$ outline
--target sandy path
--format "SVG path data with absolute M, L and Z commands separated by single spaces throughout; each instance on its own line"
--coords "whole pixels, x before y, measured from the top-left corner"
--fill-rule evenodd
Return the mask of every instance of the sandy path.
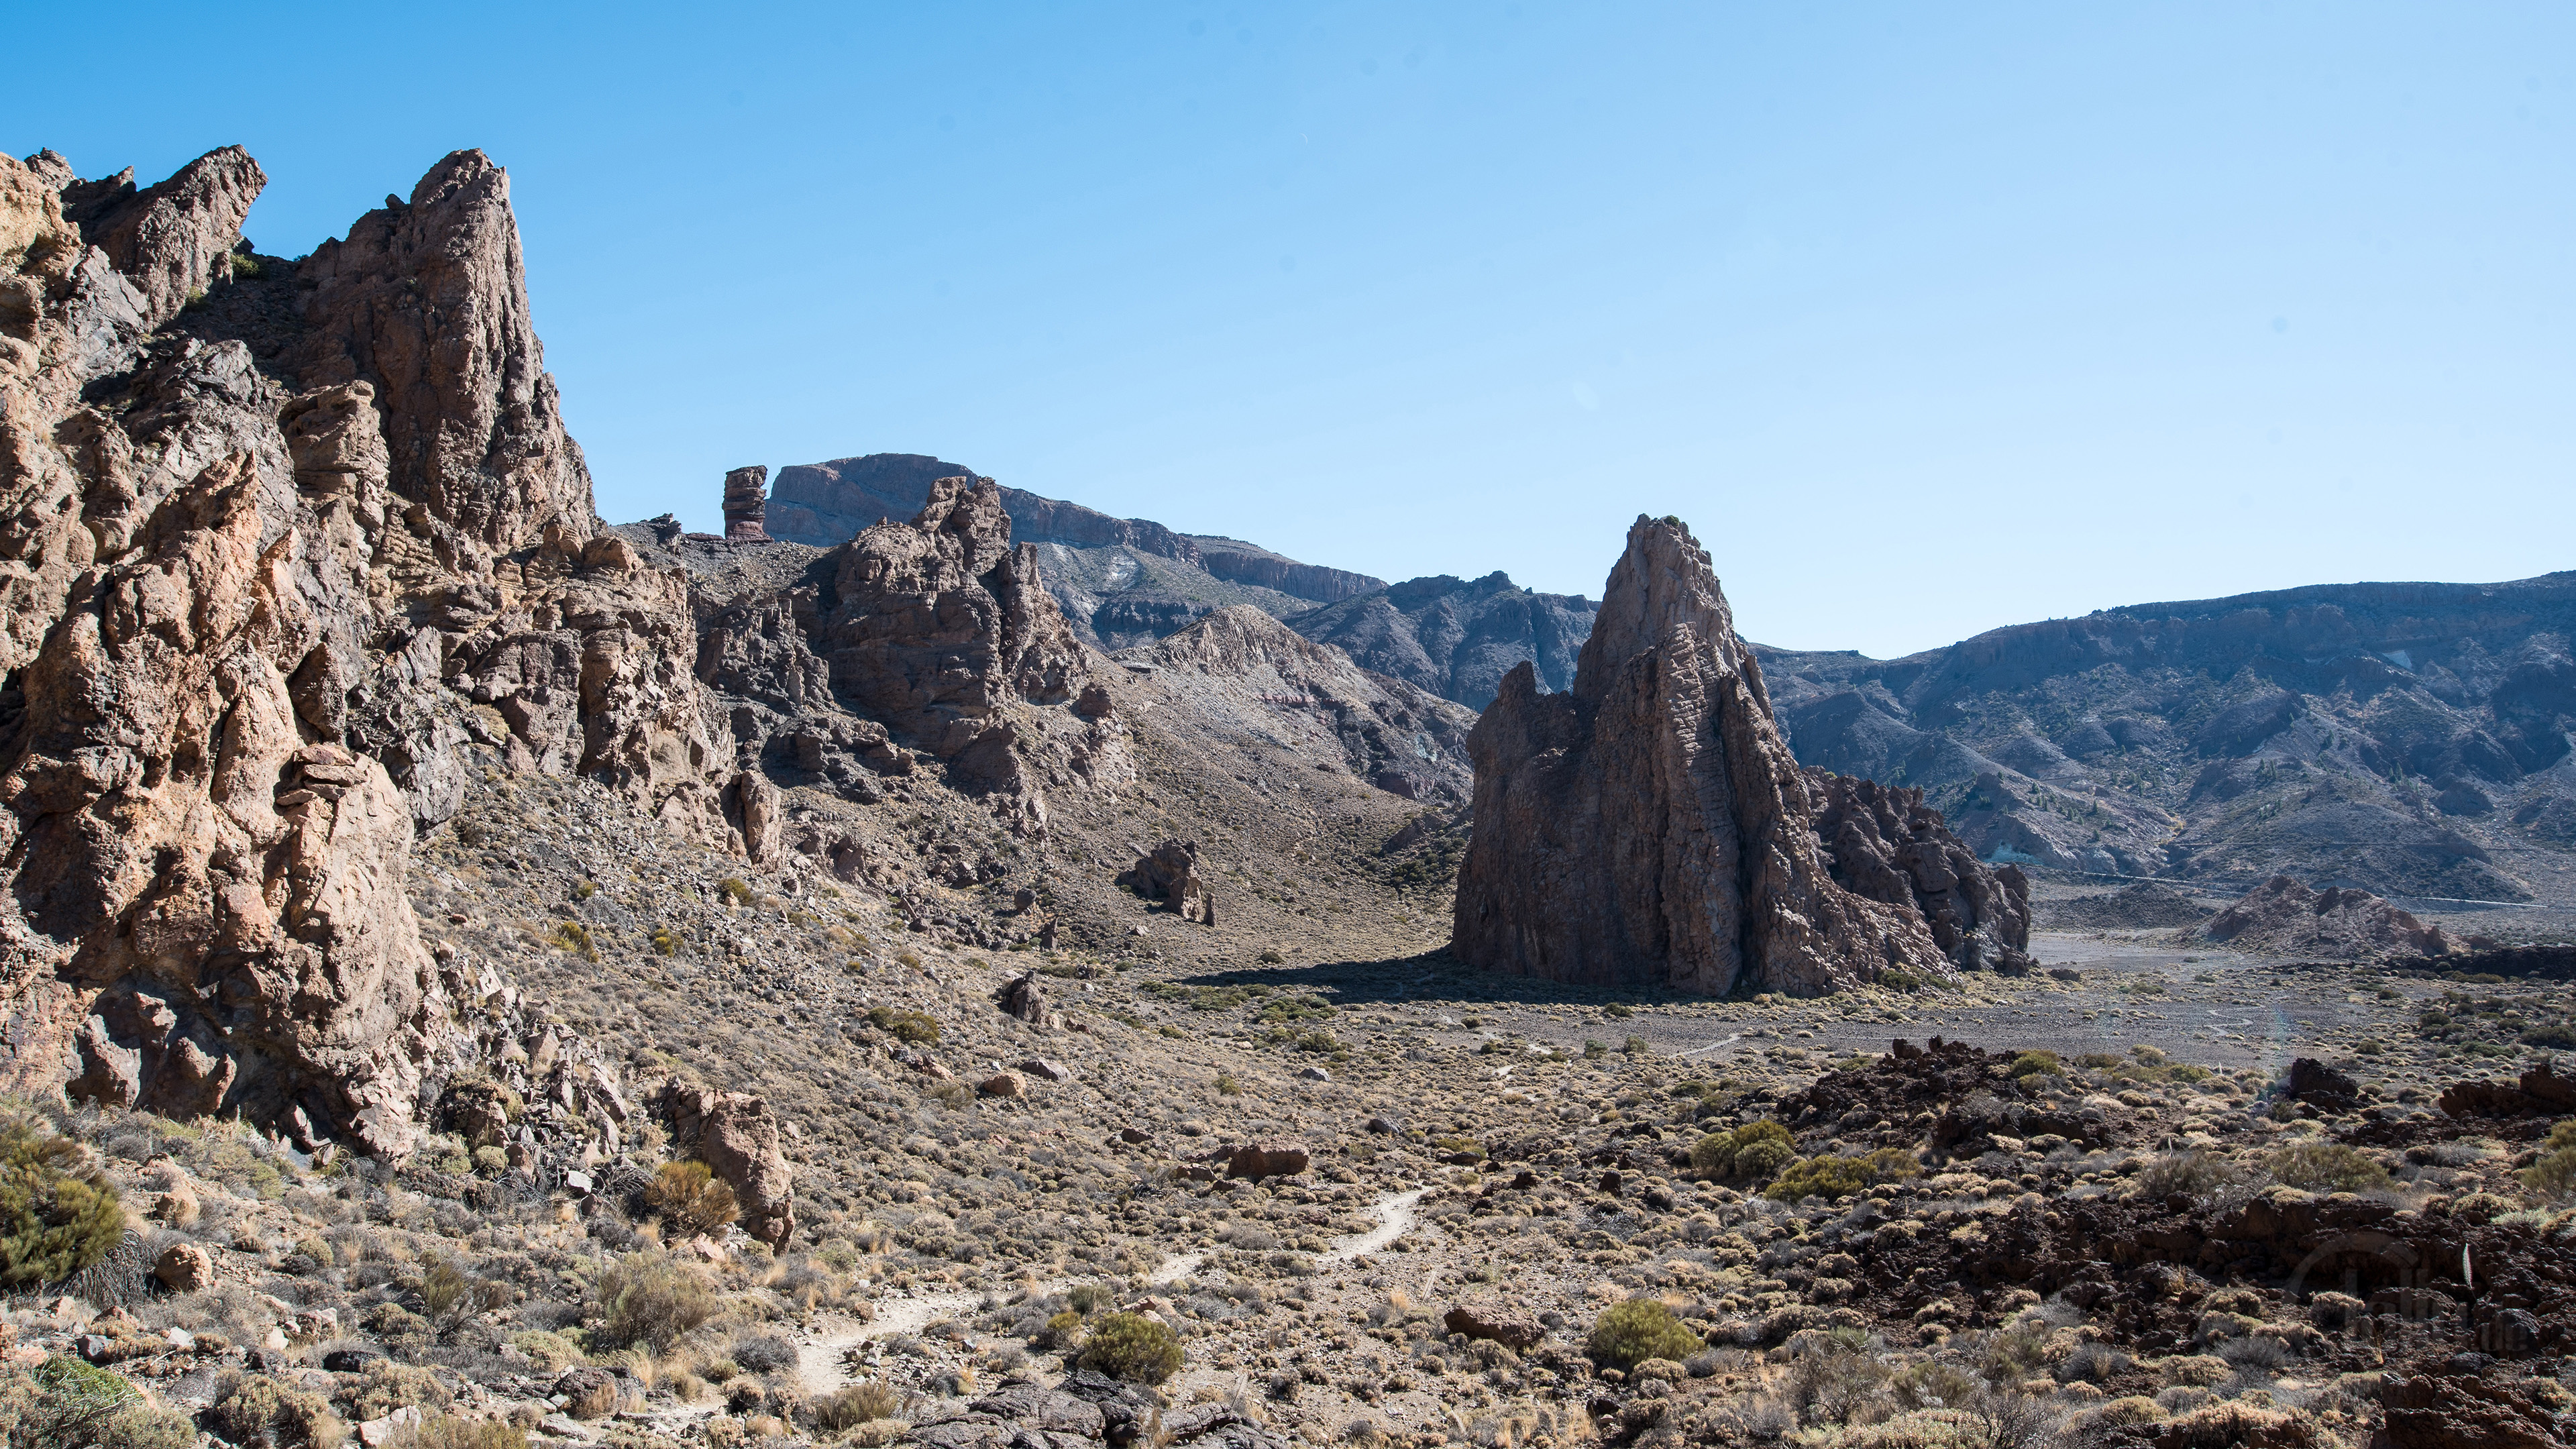
M 827 1316 L 808 1333 L 798 1336 L 798 1374 L 811 1394 L 826 1394 L 850 1381 L 841 1360 L 848 1349 L 902 1335 L 916 1334 L 934 1322 L 972 1312 L 984 1299 L 981 1291 L 948 1291 L 878 1299 L 874 1320 L 865 1323 L 840 1315 Z M 1417 1188 L 1385 1195 L 1369 1206 L 1380 1224 L 1366 1233 L 1340 1238 L 1318 1261 L 1323 1268 L 1340 1268 L 1389 1245 L 1415 1225 L 1417 1205 L 1427 1189 Z M 1207 1258 L 1206 1250 L 1172 1255 L 1148 1278 L 1157 1288 L 1194 1276 Z M 1039 1294 L 1062 1292 L 1079 1279 L 1059 1279 L 1038 1284 Z

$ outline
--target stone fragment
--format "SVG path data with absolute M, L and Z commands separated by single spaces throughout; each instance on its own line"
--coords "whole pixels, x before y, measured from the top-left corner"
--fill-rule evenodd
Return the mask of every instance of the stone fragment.
M 1019 1098 L 1025 1094 L 1026 1084 L 1020 1076 L 1011 1072 L 1002 1072 L 989 1077 L 978 1084 L 977 1090 L 980 1095 L 998 1098 Z
M 2359 1106 L 2359 1084 L 2350 1076 L 2336 1070 L 2313 1058 L 2300 1057 L 2293 1060 L 2286 1077 L 2285 1090 L 2287 1096 L 2325 1111 L 2347 1111 Z
M 1309 1149 L 1302 1144 L 1283 1142 L 1264 1142 L 1238 1146 L 1228 1155 L 1227 1176 L 1255 1180 L 1268 1177 L 1295 1175 L 1307 1171 L 1311 1161 Z
M 1543 1340 L 1545 1331 L 1534 1313 L 1493 1302 L 1461 1303 L 1449 1309 L 1442 1319 L 1446 1330 L 1473 1339 L 1492 1340 L 1518 1352 L 1525 1352 Z
M 212 1255 L 199 1244 L 185 1241 L 169 1245 L 155 1261 L 154 1276 L 173 1291 L 182 1293 L 202 1291 L 213 1286 L 218 1279 Z
M 573 1419 L 586 1421 L 604 1418 L 614 1411 L 620 1397 L 616 1378 L 603 1369 L 584 1366 L 567 1369 L 554 1383 L 552 1392 L 563 1400 L 562 1410 Z
M 1038 1058 L 1022 1062 L 1018 1066 L 1019 1071 L 1052 1083 L 1060 1083 L 1072 1080 L 1075 1073 L 1069 1065 L 1053 1059 Z

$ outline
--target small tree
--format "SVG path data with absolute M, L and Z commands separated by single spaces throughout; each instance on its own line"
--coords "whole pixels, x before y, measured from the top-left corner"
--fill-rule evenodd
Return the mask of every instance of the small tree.
M 124 1217 L 114 1187 L 86 1160 L 82 1147 L 22 1116 L 0 1121 L 0 1287 L 23 1289 L 56 1282 L 104 1257 L 124 1236 Z

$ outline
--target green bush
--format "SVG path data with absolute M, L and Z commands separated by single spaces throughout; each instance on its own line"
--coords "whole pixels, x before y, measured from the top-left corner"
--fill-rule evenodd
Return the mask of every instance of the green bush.
M 1795 1157 L 1793 1139 L 1780 1123 L 1766 1119 L 1703 1136 L 1691 1149 L 1691 1166 L 1716 1178 L 1767 1176 Z
M 2166 1154 L 2154 1160 L 2137 1178 L 2138 1191 L 2145 1197 L 2160 1199 L 2177 1194 L 2201 1199 L 2235 1182 L 2238 1175 L 2225 1159 L 2198 1150 Z
M 2389 1174 L 2370 1155 L 2341 1144 L 2319 1142 L 2298 1144 L 2273 1153 L 2267 1165 L 2273 1177 L 2284 1185 L 2316 1192 L 2367 1192 L 2388 1190 L 2394 1185 Z
M 871 1024 L 904 1042 L 918 1045 L 935 1044 L 940 1038 L 940 1026 L 935 1019 L 923 1013 L 912 1011 L 898 1011 L 882 1005 L 870 1009 L 866 1017 Z
M 513 1291 L 505 1284 L 473 1274 L 452 1258 L 437 1257 L 424 1269 L 419 1290 L 424 1307 L 437 1332 L 443 1335 L 485 1312 L 502 1307 L 515 1300 Z
M 2065 1071 L 2062 1061 L 2054 1051 L 2034 1050 L 2021 1053 L 2008 1070 L 2008 1075 L 2017 1079 L 2039 1074 L 2064 1075 Z
M 1830 1198 L 1848 1197 L 1878 1184 L 1916 1176 L 1922 1171 L 1912 1151 L 1884 1147 L 1861 1156 L 1816 1156 L 1792 1163 L 1762 1190 L 1764 1195 L 1782 1201 L 1796 1201 L 1812 1195 Z
M 1598 1316 L 1587 1340 L 1586 1355 L 1597 1364 L 1626 1370 L 1649 1359 L 1683 1360 L 1703 1350 L 1703 1341 L 1680 1324 L 1663 1304 L 1651 1299 L 1631 1299 L 1610 1306 Z
M 12 1449 L 73 1449 L 191 1449 L 198 1435 L 187 1417 L 151 1407 L 127 1379 L 71 1358 L 58 1356 L 44 1360 L 31 1372 L 13 1366 L 0 1371 L 0 1421 Z
M 2556 1123 L 2541 1149 L 2541 1154 L 2522 1175 L 2525 1183 L 2537 1190 L 2555 1196 L 2576 1196 L 2576 1117 Z
M 248 1443 L 264 1433 L 282 1445 L 329 1449 L 344 1437 L 344 1428 L 320 1396 L 264 1375 L 248 1375 L 217 1384 L 217 1398 L 207 1415 L 213 1430 L 238 1443 Z
M 104 1257 L 125 1235 L 124 1217 L 115 1189 L 86 1159 L 82 1147 L 23 1116 L 0 1121 L 0 1288 L 26 1289 L 56 1282 Z
M 430 1369 L 394 1363 L 386 1359 L 370 1359 L 360 1381 L 342 1395 L 353 1418 L 362 1421 L 385 1417 L 398 1409 L 409 1407 L 429 1412 L 444 1411 L 454 1398 Z
M 663 1163 L 644 1190 L 645 1205 L 682 1238 L 716 1230 L 739 1219 L 740 1209 L 730 1185 L 713 1176 L 711 1168 L 701 1161 Z
M 1113 1311 L 1093 1320 L 1086 1340 L 1074 1359 L 1074 1367 L 1093 1369 L 1130 1382 L 1157 1385 L 1170 1377 L 1182 1364 L 1182 1350 L 1176 1335 L 1160 1321 L 1141 1315 Z
M 651 1252 L 628 1254 L 602 1272 L 596 1294 L 603 1322 L 593 1333 L 595 1347 L 613 1348 L 642 1344 L 663 1353 L 681 1336 L 706 1323 L 720 1311 L 721 1302 L 696 1272 Z

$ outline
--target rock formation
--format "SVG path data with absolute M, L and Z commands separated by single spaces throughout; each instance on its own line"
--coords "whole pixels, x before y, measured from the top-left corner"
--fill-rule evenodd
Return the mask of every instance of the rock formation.
M 762 542 L 770 537 L 765 530 L 767 469 L 764 464 L 732 469 L 725 475 L 722 507 L 727 541 Z
M 1118 876 L 1118 884 L 1147 899 L 1163 902 L 1174 914 L 1200 924 L 1215 924 L 1214 892 L 1199 870 L 1199 852 L 1195 842 L 1165 840 L 1149 851 L 1139 849 L 1135 862 Z
M 2028 883 L 2018 867 L 1989 868 L 1946 827 L 1939 813 L 1926 806 L 1922 790 L 1889 786 L 1811 768 L 1804 771 L 1818 836 L 1824 843 L 1833 880 L 1847 891 L 1921 915 L 1948 960 L 1964 969 L 2028 970 L 2031 917 Z
M 596 538 L 587 473 L 563 428 L 529 316 L 505 173 L 476 151 L 449 155 L 413 190 L 299 263 L 247 255 L 237 228 L 265 178 L 247 155 L 227 147 L 154 187 L 80 182 L 59 156 L 0 164 L 0 513 L 21 522 L 0 536 L 0 952 L 9 1084 L 179 1115 L 235 1113 L 309 1144 L 343 1136 L 374 1152 L 403 1152 L 447 1072 L 496 1044 L 461 1022 L 460 1007 L 506 990 L 488 971 L 423 949 L 403 887 L 413 832 L 458 808 L 464 741 L 487 742 L 521 768 L 594 774 L 692 838 L 724 842 L 724 772 L 703 731 L 684 583 L 643 567 L 624 540 Z M 592 1110 L 587 1085 L 564 1081 L 560 1099 L 575 1117 Z
M 2436 957 L 2450 953 L 2454 945 L 2438 927 L 2430 926 L 2379 897 L 2357 889 L 2332 887 L 2316 892 L 2288 875 L 2277 875 L 2210 919 L 2201 929 L 2202 937 L 2246 950 L 2351 959 L 2404 955 Z
M 1952 968 L 1920 912 L 1856 894 L 1836 884 L 1817 836 L 1807 783 L 1774 725 L 1759 666 L 1739 636 L 1706 554 L 1678 519 L 1638 518 L 1611 579 L 1569 693 L 1540 695 L 1532 665 L 1515 667 L 1467 742 L 1475 768 L 1475 833 L 1459 877 L 1452 947 L 1463 961 L 1492 970 L 1586 984 L 1647 984 L 1712 996 L 1744 989 L 1821 993 L 1895 969 L 1940 976 Z
M 761 1097 L 675 1082 L 664 1091 L 661 1102 L 670 1119 L 673 1148 L 678 1157 L 701 1161 L 731 1188 L 742 1212 L 741 1227 L 774 1250 L 784 1247 L 795 1227 L 791 1170 L 780 1147 L 778 1121 Z

